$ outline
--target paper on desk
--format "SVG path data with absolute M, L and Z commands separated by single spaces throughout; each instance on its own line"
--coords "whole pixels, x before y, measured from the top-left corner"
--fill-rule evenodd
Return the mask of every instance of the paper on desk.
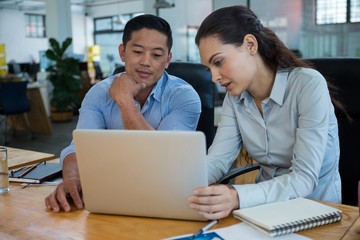
M 63 181 L 62 177 L 58 177 L 58 178 L 40 183 L 33 184 L 31 183 L 23 183 L 20 185 L 28 187 L 29 186 L 56 186 L 62 182 Z
M 260 232 L 246 223 L 240 223 L 231 226 L 208 231 L 207 233 L 211 232 L 215 232 L 221 237 L 224 239 L 229 240 L 249 239 L 254 240 L 309 240 L 310 238 L 305 237 L 301 235 L 293 233 L 291 234 L 276 237 L 276 238 L 268 236 Z M 166 238 L 169 240 L 173 240 L 181 238 L 184 239 L 184 237 L 190 237 L 187 239 L 191 239 L 192 234 L 188 234 L 186 235 L 178 236 L 170 238 Z M 212 239 L 207 239 L 210 240 Z

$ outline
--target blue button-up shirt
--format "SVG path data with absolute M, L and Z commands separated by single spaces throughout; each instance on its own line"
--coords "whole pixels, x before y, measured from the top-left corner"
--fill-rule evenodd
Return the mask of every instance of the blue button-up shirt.
M 278 72 L 269 98 L 262 101 L 263 116 L 259 111 L 252 96 L 246 91 L 239 96 L 226 95 L 222 108 L 222 115 L 214 141 L 208 152 L 210 183 L 217 181 L 221 176 L 227 172 L 236 158 L 243 144 L 252 158 L 256 160 L 262 165 L 255 184 L 238 185 L 234 186 L 238 193 L 241 208 L 294 198 L 299 196 L 334 202 L 341 202 L 341 182 L 338 167 L 340 154 L 337 121 L 328 90 L 326 81 L 320 73 L 312 69 L 302 68 L 297 68 L 291 71 Z
M 192 131 L 196 129 L 201 111 L 201 104 L 200 99 L 196 91 L 188 83 L 181 79 L 174 76 L 170 75 L 165 72 L 151 92 L 142 108 L 139 103 L 135 102 L 146 120 L 154 129 L 161 130 L 187 130 Z M 120 109 L 116 103 L 109 94 L 109 89 L 116 75 L 108 78 L 98 83 L 92 87 L 86 95 L 81 105 L 79 118 L 76 129 L 124 129 Z M 68 154 L 75 152 L 73 140 L 70 145 L 61 152 L 60 158 L 61 162 Z

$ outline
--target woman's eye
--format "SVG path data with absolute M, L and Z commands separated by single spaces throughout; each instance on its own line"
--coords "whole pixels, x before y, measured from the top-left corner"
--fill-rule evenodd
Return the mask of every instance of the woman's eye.
M 222 62 L 222 60 L 216 60 L 218 61 L 214 61 L 214 65 L 217 66 L 221 66 Z

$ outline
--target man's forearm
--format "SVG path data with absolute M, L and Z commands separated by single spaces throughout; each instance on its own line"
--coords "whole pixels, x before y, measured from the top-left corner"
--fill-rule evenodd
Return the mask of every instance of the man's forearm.
M 124 129 L 135 130 L 154 130 L 154 129 L 145 119 L 138 108 L 134 100 L 130 101 L 128 101 L 119 105 L 121 110 L 121 115 L 124 127 Z
M 72 153 L 65 157 L 63 164 L 63 168 L 62 171 L 63 179 L 78 178 L 79 178 L 79 175 L 77 162 L 76 155 L 75 153 Z

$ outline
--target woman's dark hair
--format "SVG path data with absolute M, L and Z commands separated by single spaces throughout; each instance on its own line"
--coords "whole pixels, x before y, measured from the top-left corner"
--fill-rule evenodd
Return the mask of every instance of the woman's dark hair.
M 230 7 L 225 7 L 212 12 L 201 24 L 196 35 L 195 40 L 196 45 L 199 46 L 200 40 L 203 38 L 210 36 L 216 36 L 223 44 L 232 44 L 236 46 L 241 46 L 243 42 L 245 35 L 250 34 L 254 35 L 258 42 L 258 51 L 265 64 L 275 73 L 280 70 L 291 69 L 298 67 L 304 67 L 313 68 L 312 64 L 298 57 L 294 52 L 287 48 L 284 44 L 271 29 L 263 26 L 255 14 L 248 8 L 244 6 L 232 6 Z M 333 104 L 347 115 L 344 107 L 336 96 L 337 88 L 327 81 L 328 86 L 332 99 Z
M 229 7 L 225 7 L 212 12 L 202 23 L 197 33 L 195 40 L 196 44 L 199 45 L 200 39 L 208 36 L 215 35 L 223 44 L 233 44 L 240 47 L 246 34 L 251 34 L 255 36 L 258 42 L 258 51 L 266 65 L 275 72 L 279 70 L 298 67 L 308 67 L 311 65 L 297 57 L 295 53 L 286 47 L 273 31 L 268 28 L 263 26 L 255 14 L 248 8 L 244 6 L 233 6 Z
M 157 31 L 164 34 L 167 38 L 167 45 L 170 53 L 173 44 L 172 31 L 170 26 L 168 22 L 162 18 L 149 14 L 144 14 L 133 18 L 126 23 L 124 30 L 122 39 L 124 46 L 131 40 L 132 34 L 133 32 L 138 31 L 144 28 Z

